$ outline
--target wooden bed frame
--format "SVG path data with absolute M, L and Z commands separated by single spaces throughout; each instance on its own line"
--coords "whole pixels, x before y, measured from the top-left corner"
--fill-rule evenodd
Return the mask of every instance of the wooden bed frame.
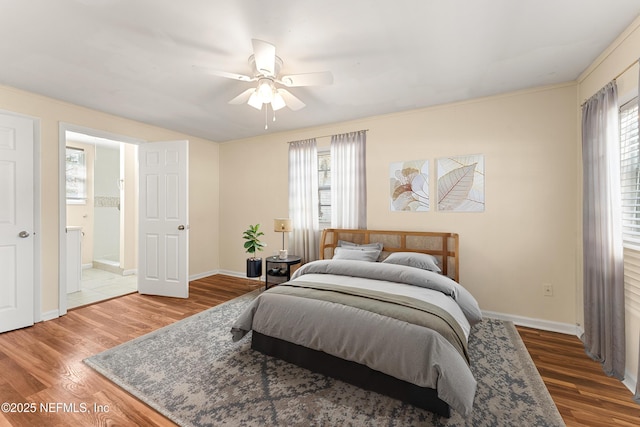
M 330 228 L 323 230 L 321 237 L 319 259 L 331 259 L 339 240 L 347 241 L 359 244 L 376 243 L 380 242 L 384 245 L 380 260 L 385 259 L 391 252 L 418 252 L 433 255 L 438 259 L 442 274 L 451 278 L 459 283 L 459 237 L 457 233 L 439 232 L 399 231 L 355 229 L 334 229 Z
M 253 330 L 251 348 L 302 367 L 387 396 L 403 401 L 445 417 L 450 417 L 450 406 L 438 398 L 436 390 L 415 385 L 372 369 L 366 366 L 283 340 L 258 333 Z M 347 229 L 325 229 L 322 234 L 320 248 L 320 259 L 330 259 L 333 255 L 333 251 L 339 239 L 360 244 L 382 242 L 384 246 L 381 260 L 393 252 L 418 252 L 434 255 L 440 262 L 441 273 L 457 281 L 459 277 L 458 234 L 452 233 Z

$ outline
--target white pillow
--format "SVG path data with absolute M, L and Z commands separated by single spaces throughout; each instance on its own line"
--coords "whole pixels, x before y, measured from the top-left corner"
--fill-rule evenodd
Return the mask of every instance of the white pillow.
M 377 249 L 381 251 L 383 248 L 383 243 L 379 242 L 364 244 L 357 244 L 352 242 L 340 240 L 338 240 L 337 245 L 339 247 L 344 247 L 351 248 L 355 247 L 360 248 Z
M 334 252 L 333 259 L 350 260 L 355 260 L 362 261 L 373 262 L 377 261 L 381 251 L 377 249 L 356 247 L 335 247 Z
M 438 260 L 434 256 L 427 254 L 412 252 L 394 252 L 381 262 L 385 263 L 396 264 L 414 267 L 439 273 L 441 270 L 438 266 Z

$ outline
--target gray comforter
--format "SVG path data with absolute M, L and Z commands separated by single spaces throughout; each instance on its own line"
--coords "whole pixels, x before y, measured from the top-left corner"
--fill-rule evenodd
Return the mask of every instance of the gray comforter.
M 288 284 L 273 288 L 261 294 L 232 326 L 232 335 L 235 342 L 251 330 L 366 365 L 371 368 L 417 385 L 436 389 L 440 398 L 464 416 L 470 414 L 475 394 L 476 384 L 465 357 L 466 345 L 471 325 L 481 320 L 480 310 L 472 296 L 455 281 L 431 272 L 403 266 L 357 261 L 328 260 L 309 263 L 298 269 Z M 354 304 L 346 300 L 365 299 Z

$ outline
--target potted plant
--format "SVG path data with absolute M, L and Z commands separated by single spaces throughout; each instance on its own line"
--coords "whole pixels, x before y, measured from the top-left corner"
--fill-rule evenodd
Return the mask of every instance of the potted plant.
M 243 234 L 243 239 L 245 239 L 244 247 L 247 253 L 251 254 L 251 257 L 246 260 L 246 273 L 247 277 L 260 277 L 262 274 L 262 259 L 255 256 L 257 251 L 262 251 L 266 244 L 262 243 L 259 238 L 265 234 L 259 230 L 260 224 L 250 225 L 248 229 Z

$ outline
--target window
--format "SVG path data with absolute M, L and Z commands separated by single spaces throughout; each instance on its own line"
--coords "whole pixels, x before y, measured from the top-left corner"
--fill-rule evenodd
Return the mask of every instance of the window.
M 318 150 L 318 197 L 319 219 L 319 225 L 321 229 L 327 228 L 331 226 L 331 159 L 330 150 Z
M 638 133 L 638 97 L 621 106 L 620 111 L 621 164 L 621 187 L 623 240 L 625 245 L 640 248 L 640 151 Z
M 66 198 L 68 204 L 82 204 L 86 203 L 87 194 L 86 183 L 86 176 L 85 153 L 83 149 L 68 147 L 66 147 Z

